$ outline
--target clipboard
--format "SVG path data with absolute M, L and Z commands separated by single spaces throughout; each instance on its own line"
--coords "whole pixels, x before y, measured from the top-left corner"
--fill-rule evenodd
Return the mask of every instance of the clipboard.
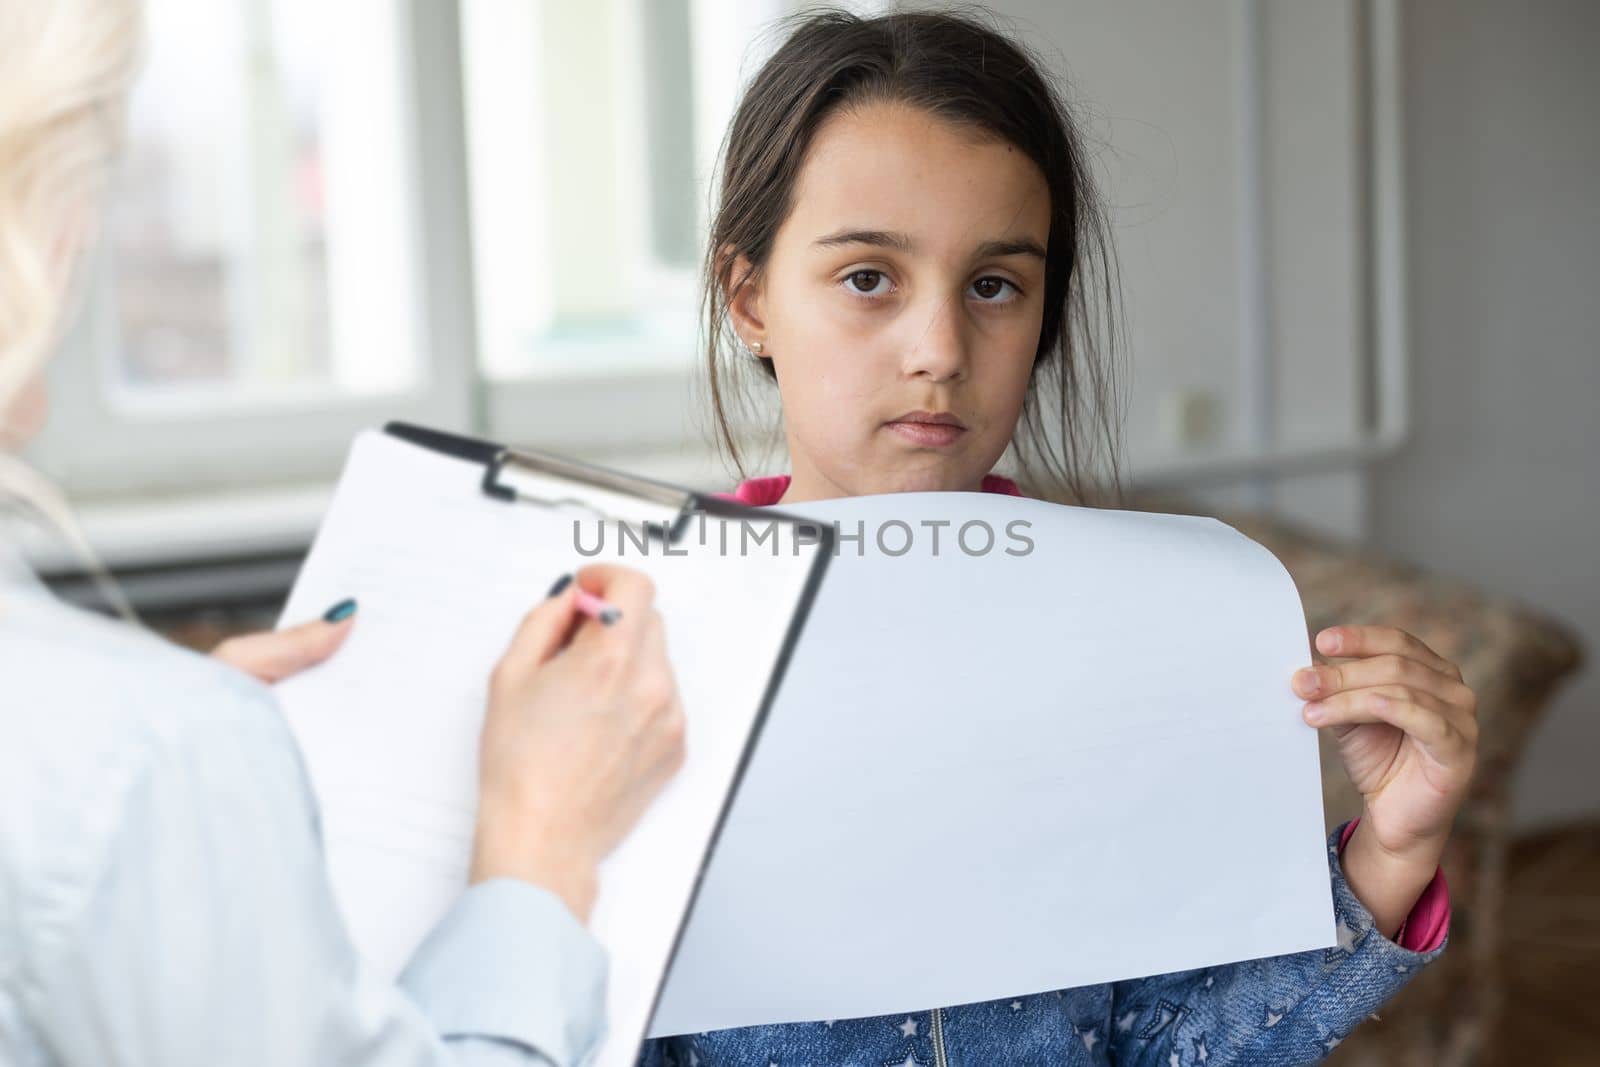
M 357 436 L 335 496 L 284 610 L 285 626 L 313 616 L 332 600 L 354 595 L 362 606 L 347 645 L 328 663 L 280 684 L 277 695 L 300 745 L 321 809 L 330 875 L 349 930 L 368 965 L 393 977 L 466 885 L 476 793 L 476 742 L 488 674 L 521 618 L 557 575 L 598 558 L 643 570 L 655 581 L 669 649 L 689 723 L 686 766 L 601 869 L 600 892 L 589 926 L 610 953 L 607 1038 L 577 1061 L 602 1067 L 633 1067 L 707 866 L 836 546 L 832 526 L 540 452 L 397 422 Z M 580 523 L 617 531 L 617 555 L 581 558 Z M 729 553 L 726 538 L 707 541 L 707 528 L 748 530 L 754 521 L 763 529 L 758 553 Z

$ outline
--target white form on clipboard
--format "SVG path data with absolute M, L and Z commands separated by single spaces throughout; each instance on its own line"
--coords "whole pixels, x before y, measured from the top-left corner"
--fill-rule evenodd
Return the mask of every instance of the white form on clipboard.
M 606 1038 L 589 1063 L 617 1067 L 633 1063 L 717 831 L 832 551 L 831 530 L 771 512 L 758 513 L 679 488 L 397 423 L 357 437 L 335 496 L 283 613 L 286 624 L 311 617 L 327 603 L 349 596 L 361 602 L 361 620 L 334 660 L 278 686 L 278 697 L 303 751 L 320 806 L 331 882 L 357 948 L 371 966 L 393 977 L 466 884 L 475 814 L 478 737 L 488 677 L 519 622 L 557 576 L 599 559 L 636 567 L 651 576 L 689 726 L 686 765 L 601 870 L 600 893 L 589 925 L 610 956 Z M 782 552 L 729 550 L 723 526 L 737 525 L 751 515 L 784 540 Z M 601 534 L 618 539 L 624 526 L 654 535 L 587 556 Z

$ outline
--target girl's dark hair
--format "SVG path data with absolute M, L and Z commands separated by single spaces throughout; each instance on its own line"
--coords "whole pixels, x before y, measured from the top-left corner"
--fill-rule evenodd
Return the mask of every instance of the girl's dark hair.
M 740 394 L 735 380 L 753 364 L 772 378 L 772 363 L 745 353 L 727 320 L 730 299 L 762 271 L 790 208 L 797 178 L 816 132 L 836 110 L 874 103 L 903 103 L 1016 147 L 1036 164 L 1048 183 L 1051 205 L 1042 329 L 1024 408 L 1012 443 L 1024 482 L 1038 495 L 1091 504 L 1105 487 L 1119 495 L 1118 447 L 1123 413 L 1116 368 L 1116 274 L 1102 202 L 1093 182 L 1078 124 L 1036 60 L 1023 46 L 988 24 L 993 18 L 980 10 L 901 11 L 871 18 L 827 8 L 791 17 L 792 30 L 747 86 L 722 145 L 720 179 L 703 270 L 708 382 L 719 440 L 742 478 L 745 472 L 729 410 Z M 734 281 L 732 273 L 739 254 L 750 260 L 753 272 Z M 1039 394 L 1050 396 L 1048 419 Z

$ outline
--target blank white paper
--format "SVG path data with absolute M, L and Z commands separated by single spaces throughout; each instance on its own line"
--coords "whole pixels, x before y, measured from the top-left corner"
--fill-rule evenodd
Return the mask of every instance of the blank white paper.
M 670 556 L 610 551 L 590 560 L 575 548 L 572 513 L 493 501 L 481 493 L 482 466 L 437 454 L 377 431 L 357 438 L 333 502 L 284 611 L 284 624 L 305 621 L 347 595 L 360 600 L 356 624 L 344 647 L 329 662 L 276 687 L 280 702 L 301 746 L 321 809 L 328 864 L 338 902 L 363 958 L 384 975 L 394 976 L 466 885 L 475 813 L 477 748 L 489 675 L 520 620 L 559 575 L 599 559 L 639 567 L 652 577 L 688 722 L 687 759 L 683 769 L 601 870 L 599 895 L 590 926 L 610 956 L 607 1039 L 592 1063 L 602 1067 L 631 1067 L 706 850 L 812 569 L 820 563 L 815 546 L 787 544 L 783 554 L 722 554 L 714 518 L 697 525 Z M 594 545 L 594 522 L 581 514 L 585 546 Z
M 1315 731 L 1302 721 L 1289 678 L 1311 660 L 1303 609 L 1289 575 L 1266 550 L 1215 519 L 1071 508 L 995 494 L 897 494 L 799 505 L 784 510 L 840 523 L 841 554 L 833 560 L 710 865 L 650 1031 L 662 1035 L 762 1024 L 897 1014 L 1302 951 L 1334 944 Z M 992 552 L 969 556 L 956 540 L 963 523 L 982 520 L 996 535 Z M 904 556 L 885 555 L 876 531 L 897 519 L 916 535 Z M 908 531 L 884 527 L 887 550 L 899 551 Z M 1011 522 L 1025 521 L 1029 552 L 1011 535 Z M 983 547 L 982 527 L 968 528 L 968 550 Z

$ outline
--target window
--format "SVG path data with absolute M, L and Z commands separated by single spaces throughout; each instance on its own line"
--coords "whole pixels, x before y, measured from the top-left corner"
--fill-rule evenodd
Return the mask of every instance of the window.
M 87 305 L 52 368 L 55 408 L 36 458 L 80 496 L 144 494 L 331 478 L 355 430 L 397 417 L 588 453 L 688 440 L 685 402 L 698 339 L 696 280 L 712 163 L 740 84 L 764 57 L 750 45 L 766 22 L 789 8 L 778 0 L 600 0 L 587 4 L 493 0 L 148 0 L 147 63 L 131 98 L 130 133 L 86 284 Z
M 462 309 L 465 238 L 445 215 L 463 183 L 445 160 L 459 160 L 459 84 L 455 64 L 453 8 L 428 2 L 352 0 L 331 5 L 305 0 L 152 0 L 147 6 L 147 63 L 130 101 L 129 142 L 104 215 L 100 245 L 87 270 L 87 305 L 52 368 L 53 420 L 38 445 L 38 460 L 79 495 L 130 494 L 327 477 L 335 471 L 352 432 L 394 416 L 462 426 L 469 410 L 470 318 Z M 428 64 L 420 62 L 419 42 L 435 42 Z
M 106 383 L 118 407 L 178 409 L 199 403 L 244 407 L 307 391 L 377 395 L 416 387 L 421 377 L 416 329 L 397 308 L 415 308 L 402 93 L 397 12 L 391 4 L 335 6 L 347 22 L 327 22 L 328 5 L 302 0 L 221 4 L 199 0 L 158 0 L 150 5 L 148 67 L 132 99 L 128 143 L 104 234 L 117 333 Z M 370 46 L 332 55 L 346 33 L 359 32 Z
M 711 170 L 741 83 L 764 59 L 760 28 L 788 8 L 772 0 L 601 0 L 580 6 L 551 0 L 513 5 L 494 0 L 463 0 L 461 11 L 478 335 L 491 433 L 554 448 L 594 451 L 680 444 L 692 438 L 690 384 L 700 350 L 698 271 L 707 228 Z

